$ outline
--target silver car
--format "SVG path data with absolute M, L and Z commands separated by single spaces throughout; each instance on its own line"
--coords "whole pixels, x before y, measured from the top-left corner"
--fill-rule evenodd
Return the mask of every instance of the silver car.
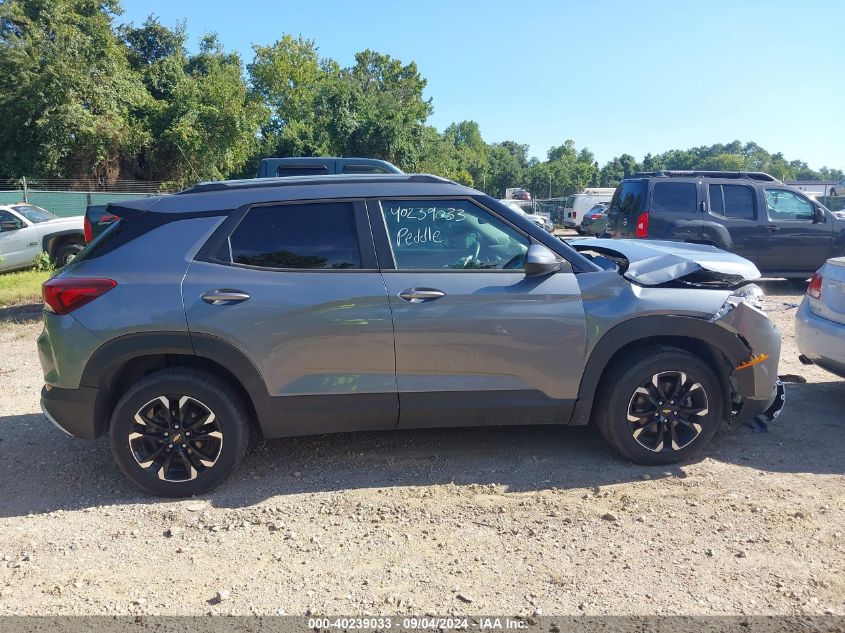
M 845 257 L 829 259 L 825 264 L 812 278 L 803 301 L 796 314 L 795 332 L 797 345 L 801 354 L 800 360 L 806 364 L 815 364 L 841 377 L 845 377 Z
M 66 432 L 89 440 L 108 433 L 116 462 L 134 483 L 155 494 L 176 496 L 203 493 L 223 481 L 245 454 L 250 438 L 398 428 L 536 424 L 583 425 L 592 420 L 620 455 L 642 464 L 665 464 L 687 459 L 707 445 L 721 424 L 775 416 L 784 402 L 777 376 L 780 334 L 761 310 L 757 268 L 745 260 L 708 246 L 585 239 L 570 247 L 506 205 L 472 189 L 427 174 L 373 176 L 325 176 L 204 183 L 177 194 L 110 205 L 109 212 L 121 218 L 44 286 L 44 329 L 38 343 L 45 379 L 41 405 L 47 417 Z

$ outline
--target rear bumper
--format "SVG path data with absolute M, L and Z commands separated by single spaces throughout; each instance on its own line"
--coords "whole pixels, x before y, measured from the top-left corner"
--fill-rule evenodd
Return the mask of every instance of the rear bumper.
M 42 388 L 41 397 L 41 408 L 47 418 L 56 426 L 70 435 L 84 439 L 94 439 L 102 434 L 102 429 L 97 429 L 95 411 L 98 389 L 90 387 L 80 387 L 76 389 L 63 389 L 46 385 Z
M 845 326 L 814 314 L 809 308 L 808 302 L 805 297 L 798 310 L 795 319 L 795 327 L 796 343 L 799 350 L 806 358 L 824 369 L 845 378 Z

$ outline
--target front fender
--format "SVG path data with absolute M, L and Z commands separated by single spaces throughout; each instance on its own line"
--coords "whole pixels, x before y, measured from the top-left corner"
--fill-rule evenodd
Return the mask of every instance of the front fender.
M 575 409 L 570 424 L 586 424 L 589 420 L 596 391 L 602 376 L 614 355 L 624 347 L 651 339 L 671 337 L 688 339 L 701 342 L 718 351 L 735 367 L 749 358 L 750 351 L 738 336 L 724 327 L 706 319 L 688 316 L 668 315 L 645 315 L 627 320 L 608 330 L 595 344 L 587 360 L 580 385 Z

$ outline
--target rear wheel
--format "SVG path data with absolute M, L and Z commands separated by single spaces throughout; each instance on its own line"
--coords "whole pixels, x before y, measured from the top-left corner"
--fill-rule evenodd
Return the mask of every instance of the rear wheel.
M 713 370 L 694 355 L 681 349 L 661 346 L 639 349 L 620 358 L 604 378 L 598 393 L 595 409 L 597 425 L 605 439 L 621 454 L 639 464 L 650 465 L 674 463 L 689 458 L 707 445 L 718 429 L 723 408 L 723 391 Z
M 150 374 L 128 389 L 115 408 L 110 425 L 110 440 L 114 458 L 127 477 L 144 490 L 160 496 L 179 497 L 200 494 L 215 488 L 228 477 L 246 453 L 250 432 L 248 414 L 243 402 L 230 386 L 213 374 L 198 369 L 167 369 Z

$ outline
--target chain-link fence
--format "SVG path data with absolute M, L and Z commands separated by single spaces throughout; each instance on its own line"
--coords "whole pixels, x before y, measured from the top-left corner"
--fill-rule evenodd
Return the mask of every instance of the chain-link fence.
M 166 193 L 163 183 L 140 181 L 117 181 L 106 183 L 94 180 L 40 179 L 16 179 L 0 180 L 0 205 L 28 202 L 63 217 L 84 215 L 87 206 L 151 196 Z

